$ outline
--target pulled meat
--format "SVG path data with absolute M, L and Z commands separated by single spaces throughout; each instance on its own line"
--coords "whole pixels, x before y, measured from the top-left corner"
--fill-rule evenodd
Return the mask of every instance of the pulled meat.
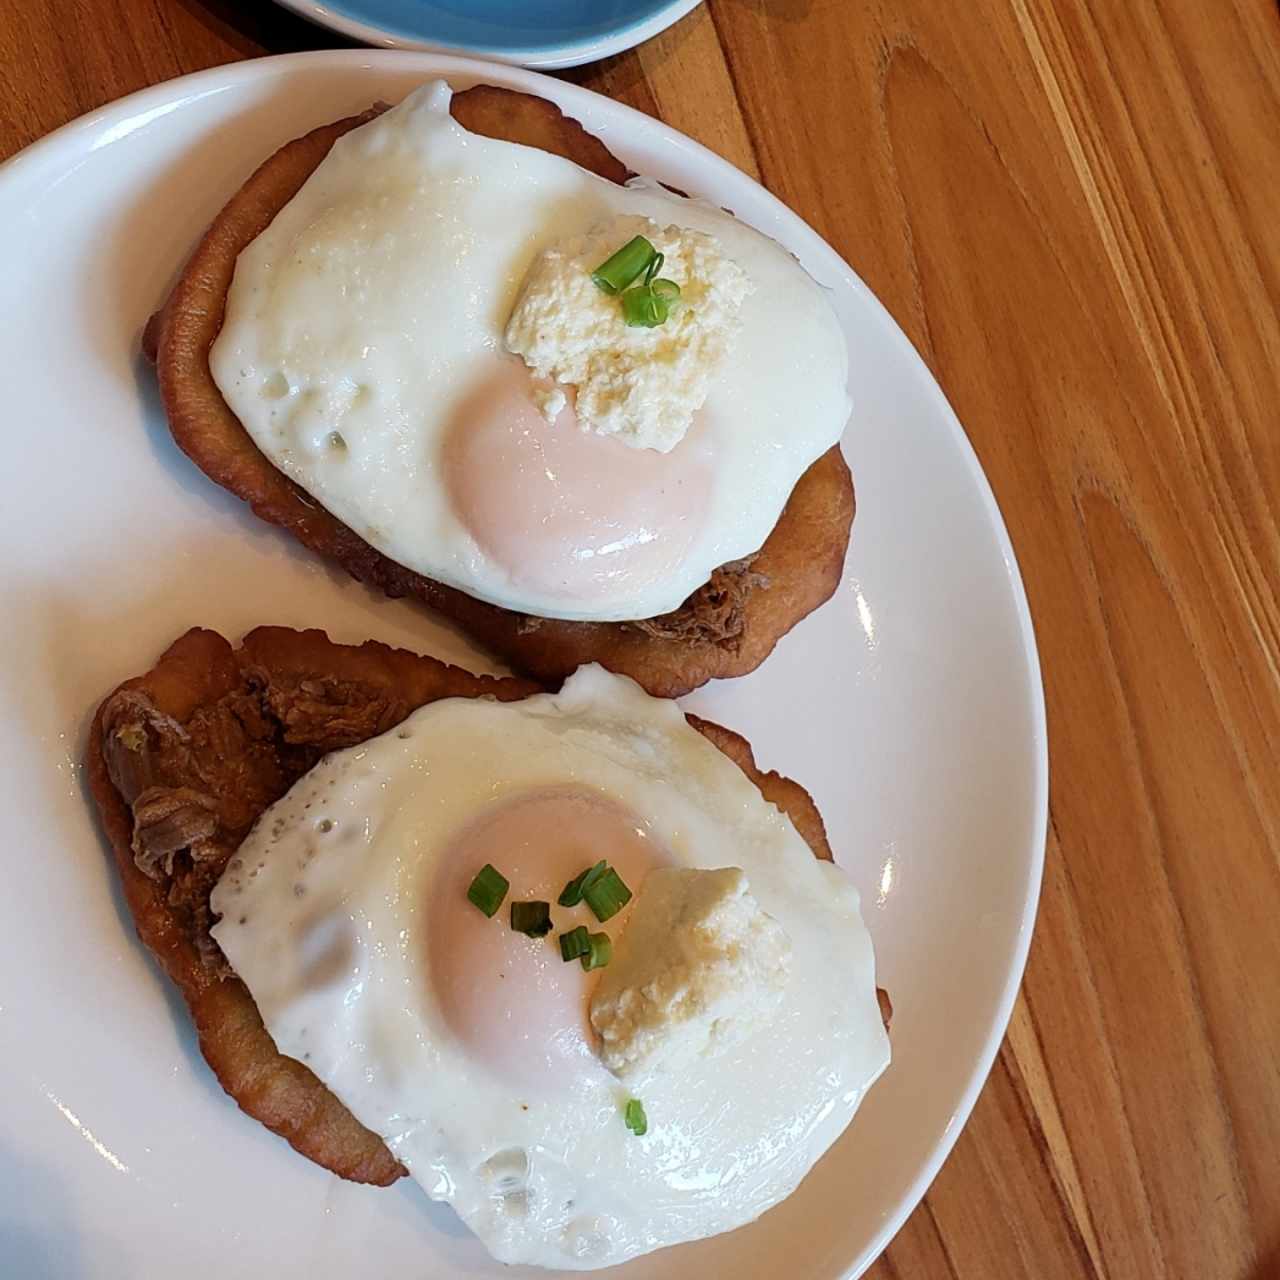
M 328 676 L 314 676 L 299 679 L 268 681 L 265 687 L 266 708 L 273 721 L 280 729 L 286 742 L 296 744 L 322 744 L 329 750 L 352 746 L 384 732 L 404 717 L 408 709 L 402 700 L 391 692 Z
M 382 733 L 406 714 L 408 707 L 384 686 L 325 675 L 273 674 L 261 665 L 245 665 L 236 684 L 213 701 L 197 706 L 184 724 L 159 709 L 145 690 L 125 687 L 112 695 L 103 708 L 103 753 L 109 776 L 133 815 L 132 852 L 136 868 L 163 887 L 169 907 L 212 975 L 220 976 L 230 971 L 209 931 L 214 922 L 208 906 L 209 893 L 257 816 L 328 750 L 349 746 Z
M 727 563 L 714 570 L 708 582 L 687 598 L 676 610 L 655 617 L 617 624 L 657 640 L 674 641 L 693 647 L 714 647 L 736 654 L 740 649 L 747 626 L 747 604 L 753 592 L 767 589 L 770 584 L 768 575 L 755 571 L 752 566 L 759 552 Z M 520 615 L 515 634 L 528 636 L 549 625 L 565 626 L 535 615 Z
M 151 878 L 158 880 L 173 876 L 175 854 L 188 849 L 193 861 L 208 861 L 217 855 L 214 840 L 219 828 L 216 803 L 211 797 L 187 787 L 168 788 L 156 786 L 148 788 L 139 794 L 131 806 L 134 819 L 133 847 L 136 866 Z
M 735 652 L 740 647 L 746 624 L 746 602 L 753 591 L 768 589 L 768 576 L 755 571 L 752 566 L 757 557 L 753 555 L 730 562 L 716 569 L 707 583 L 697 591 L 676 611 L 653 618 L 631 622 L 630 626 L 655 639 L 679 640 L 690 644 L 718 646 Z

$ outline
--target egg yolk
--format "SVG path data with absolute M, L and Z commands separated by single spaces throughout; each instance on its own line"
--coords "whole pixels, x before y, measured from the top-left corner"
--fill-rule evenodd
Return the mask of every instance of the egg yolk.
M 532 1097 L 568 1093 L 590 1073 L 602 1071 L 588 1017 L 589 999 L 600 974 L 562 959 L 557 935 L 581 924 L 616 940 L 625 926 L 631 905 L 601 924 L 585 903 L 575 908 L 561 908 L 556 901 L 568 881 L 604 857 L 616 870 L 635 896 L 650 868 L 672 861 L 645 821 L 603 793 L 584 787 L 563 785 L 527 792 L 501 802 L 460 831 L 449 844 L 430 890 L 427 942 L 431 992 L 451 1030 L 488 1069 Z M 467 899 L 467 887 L 487 862 L 510 881 L 508 893 L 497 913 L 490 919 Z M 510 903 L 521 899 L 550 902 L 553 930 L 543 938 L 530 938 L 510 928 Z
M 531 374 L 520 360 L 495 357 L 460 402 L 445 434 L 442 459 L 452 508 L 484 553 L 520 587 L 572 600 L 608 601 L 611 596 L 625 597 L 671 573 L 683 562 L 702 527 L 713 481 L 712 430 L 705 411 L 700 411 L 685 438 L 668 453 L 633 448 L 607 436 L 580 428 L 571 402 L 550 424 L 533 403 Z

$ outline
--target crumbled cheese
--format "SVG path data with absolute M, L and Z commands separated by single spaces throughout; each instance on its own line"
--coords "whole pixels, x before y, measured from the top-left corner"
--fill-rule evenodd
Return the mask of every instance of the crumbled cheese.
M 619 216 L 584 235 L 573 237 L 544 251 L 531 266 L 505 332 L 507 349 L 522 357 L 536 376 L 551 382 L 535 394 L 540 410 L 552 422 L 567 403 L 564 386 L 576 388 L 576 413 L 580 424 L 632 446 L 667 452 L 685 436 L 739 327 L 738 312 L 753 287 L 743 268 L 721 253 L 715 237 L 674 226 L 662 227 L 642 216 Z M 591 273 L 637 234 L 645 236 L 665 258 L 659 275 L 680 285 L 681 295 L 664 324 L 651 328 L 627 326 L 618 296 L 605 293 L 591 280 Z
M 739 1042 L 776 1011 L 791 969 L 791 945 L 782 927 L 759 907 L 740 868 L 709 870 L 662 868 L 647 875 L 611 964 L 604 971 L 590 1004 L 590 1021 L 602 1040 L 601 1057 L 607 1067 L 621 1078 L 652 1070 L 674 1070 L 700 1056 L 711 1055 Z

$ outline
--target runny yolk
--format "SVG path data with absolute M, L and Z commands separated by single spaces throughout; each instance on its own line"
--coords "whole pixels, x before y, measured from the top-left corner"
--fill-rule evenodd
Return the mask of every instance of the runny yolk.
M 636 895 L 649 869 L 672 861 L 641 818 L 600 792 L 571 784 L 532 790 L 503 801 L 459 832 L 446 850 L 429 892 L 427 942 L 431 992 L 447 1023 L 478 1064 L 534 1097 L 568 1093 L 589 1074 L 606 1070 L 598 1061 L 587 1006 L 600 973 L 585 971 L 578 960 L 562 961 L 558 934 L 580 924 L 617 940 L 629 916 L 630 904 L 605 923 L 598 922 L 585 903 L 569 910 L 556 902 L 569 880 L 604 857 Z M 491 919 L 465 897 L 471 880 L 489 862 L 511 882 L 507 897 Z M 550 902 L 553 932 L 534 940 L 510 928 L 510 903 L 520 899 Z
M 630 447 L 612 438 L 580 429 L 571 403 L 549 424 L 531 399 L 532 379 L 526 367 L 515 358 L 494 358 L 459 404 L 445 435 L 443 459 L 448 492 L 456 514 L 481 548 L 515 585 L 571 602 L 588 601 L 595 605 L 631 598 L 679 568 L 701 530 L 712 487 L 712 430 L 705 414 L 699 412 L 688 435 L 668 453 Z

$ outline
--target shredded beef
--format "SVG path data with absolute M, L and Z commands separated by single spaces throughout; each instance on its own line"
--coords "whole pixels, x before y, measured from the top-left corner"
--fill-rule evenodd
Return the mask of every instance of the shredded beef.
M 655 639 L 680 641 L 695 647 L 713 645 L 734 653 L 740 649 L 746 623 L 746 601 L 753 591 L 767 589 L 770 585 L 768 576 L 752 569 L 756 553 L 740 560 L 729 562 L 714 570 L 709 580 L 674 611 L 651 618 L 619 624 L 639 631 Z M 529 635 L 541 629 L 547 620 L 535 615 L 520 615 L 516 630 L 519 636 Z M 599 626 L 603 624 L 589 623 L 584 626 Z
M 118 691 L 103 710 L 104 754 L 110 778 L 133 813 L 133 861 L 142 872 L 165 887 L 167 902 L 213 974 L 230 972 L 208 930 L 214 922 L 208 906 L 209 893 L 259 813 L 278 798 L 326 752 L 373 738 L 399 721 L 409 708 L 383 688 L 330 677 L 274 678 L 262 668 L 245 667 L 241 684 L 216 702 L 198 707 L 184 724 L 159 711 L 146 693 L 131 688 Z
M 121 690 L 113 696 L 104 715 L 105 755 L 111 778 L 122 795 L 131 803 L 142 791 L 160 784 L 166 772 L 183 773 L 190 769 L 189 737 L 185 729 L 174 719 L 157 711 L 148 696 L 133 690 Z
M 755 590 L 769 588 L 769 577 L 753 570 L 752 565 L 757 556 L 753 555 L 726 564 L 715 570 L 710 579 L 677 610 L 654 618 L 636 621 L 628 625 L 654 638 L 681 640 L 691 644 L 714 645 L 734 651 L 740 646 L 744 628 L 746 599 Z
M 175 854 L 188 849 L 193 861 L 208 861 L 215 855 L 216 848 L 210 841 L 218 832 L 217 804 L 211 797 L 187 787 L 170 788 L 155 786 L 142 791 L 132 803 L 134 822 L 133 847 L 136 866 L 154 880 L 173 876 Z
M 309 677 L 293 682 L 277 682 L 266 685 L 266 703 L 275 722 L 282 727 L 284 742 L 312 746 L 327 751 L 348 747 L 380 734 L 402 719 L 409 709 L 403 702 L 384 691 L 329 677 Z

